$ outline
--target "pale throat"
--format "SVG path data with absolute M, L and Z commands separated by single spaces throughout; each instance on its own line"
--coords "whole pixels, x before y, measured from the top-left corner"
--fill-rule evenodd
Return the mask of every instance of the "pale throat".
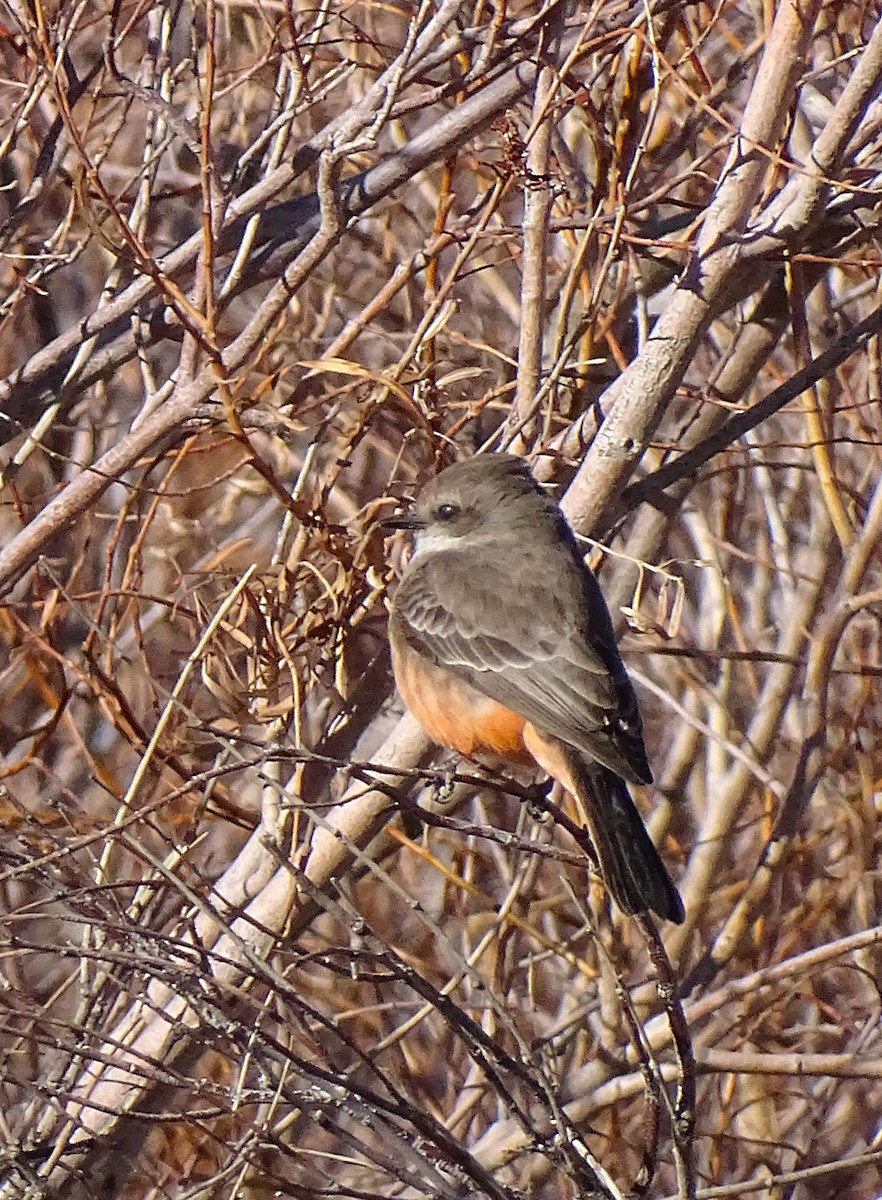
M 436 553 L 462 547 L 464 543 L 463 537 L 444 532 L 442 529 L 432 528 L 417 531 L 414 537 L 414 548 L 411 561 L 430 553 Z

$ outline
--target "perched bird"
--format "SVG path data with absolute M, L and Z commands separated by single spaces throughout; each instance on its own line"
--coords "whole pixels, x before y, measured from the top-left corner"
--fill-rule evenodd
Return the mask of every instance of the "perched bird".
M 422 492 L 410 511 L 383 524 L 414 533 L 414 551 L 404 571 L 391 609 L 389 632 L 395 678 L 405 703 L 432 739 L 467 756 L 537 764 L 583 803 L 603 879 L 621 909 L 629 914 L 651 911 L 678 924 L 685 918 L 682 901 L 646 831 L 626 785 L 651 783 L 636 696 L 617 648 L 609 611 L 594 577 L 584 562 L 572 532 L 556 502 L 535 482 L 525 461 L 508 453 L 473 457 L 443 470 Z

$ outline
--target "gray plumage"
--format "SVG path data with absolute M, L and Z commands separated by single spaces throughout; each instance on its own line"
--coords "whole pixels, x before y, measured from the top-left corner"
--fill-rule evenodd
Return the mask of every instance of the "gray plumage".
M 534 480 L 524 459 L 503 454 L 473 458 L 447 468 L 422 491 L 409 516 L 395 523 L 415 531 L 415 551 L 395 596 L 394 619 L 412 649 L 524 718 L 544 737 L 561 745 L 590 814 L 591 831 L 606 880 L 621 907 L 629 913 L 652 909 L 671 920 L 682 920 L 682 905 L 623 782 L 651 782 L 636 697 L 617 648 L 610 615 L 595 578 L 584 563 L 574 537 L 558 506 Z

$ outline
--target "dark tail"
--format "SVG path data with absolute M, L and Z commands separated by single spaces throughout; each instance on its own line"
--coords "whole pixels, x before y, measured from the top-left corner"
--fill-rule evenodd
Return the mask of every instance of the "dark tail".
M 598 857 L 602 876 L 611 894 L 623 912 L 633 914 L 652 910 L 660 917 L 678 924 L 683 922 L 685 914 L 681 898 L 645 828 L 624 781 L 608 769 L 573 755 L 574 776 L 579 780 L 581 795 L 587 814 L 590 835 Z

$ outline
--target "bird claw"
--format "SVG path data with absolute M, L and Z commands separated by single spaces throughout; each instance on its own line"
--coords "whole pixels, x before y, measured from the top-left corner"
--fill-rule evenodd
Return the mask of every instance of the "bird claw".
M 539 782 L 524 786 L 521 796 L 533 820 L 542 820 L 548 816 L 548 810 L 546 802 L 553 786 L 553 780 L 547 778 Z
M 451 764 L 439 774 L 434 783 L 433 790 L 436 803 L 442 804 L 449 800 L 452 796 L 456 785 L 456 764 Z

